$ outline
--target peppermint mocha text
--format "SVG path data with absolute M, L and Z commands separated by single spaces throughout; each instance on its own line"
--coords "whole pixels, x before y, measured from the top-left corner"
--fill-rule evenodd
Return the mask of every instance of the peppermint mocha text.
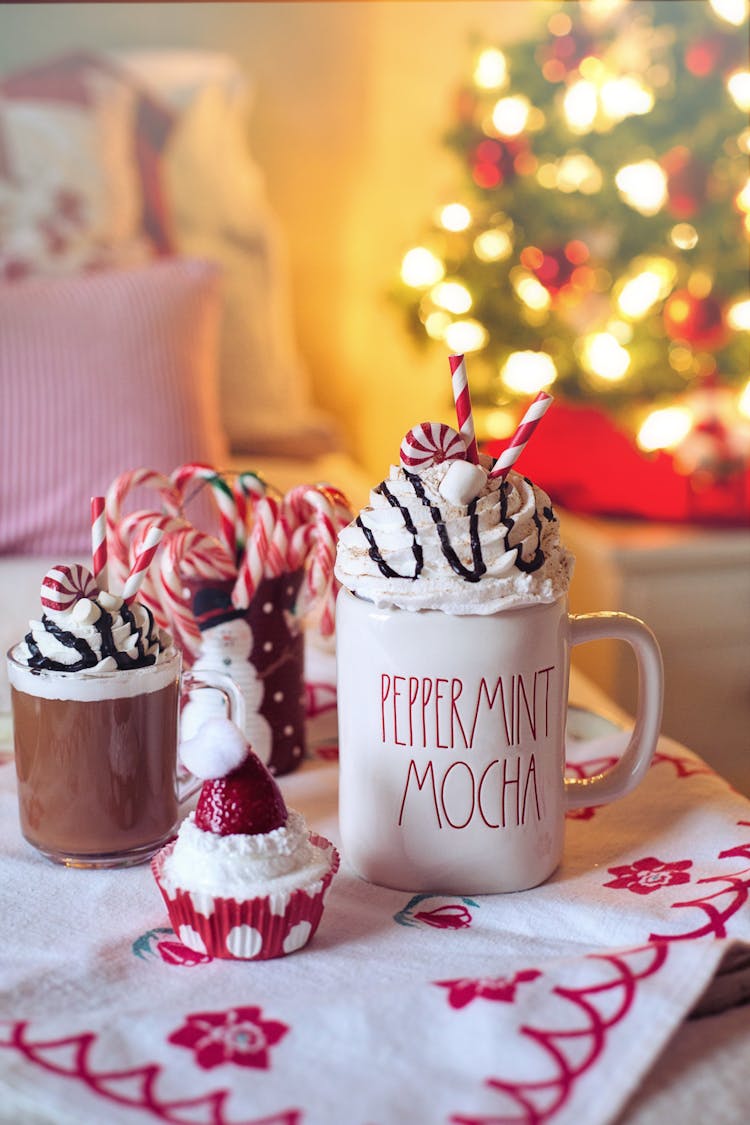
M 383 673 L 381 677 L 381 736 L 383 744 L 436 749 L 472 749 L 478 731 L 485 735 L 487 731 L 510 747 L 547 737 L 549 733 L 550 678 L 556 666 L 548 666 L 530 673 L 515 673 L 467 685 L 462 678 L 426 677 Z

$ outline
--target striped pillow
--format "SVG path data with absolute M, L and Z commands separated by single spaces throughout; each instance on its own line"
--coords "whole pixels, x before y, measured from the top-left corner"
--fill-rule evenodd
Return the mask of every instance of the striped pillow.
M 89 499 L 104 492 L 114 477 L 127 469 L 145 466 L 166 472 L 191 459 L 220 465 L 227 452 L 218 412 L 217 365 L 220 294 L 219 270 L 208 263 L 186 259 L 165 259 L 135 270 L 102 272 L 67 279 L 38 279 L 0 285 L 0 554 L 59 554 L 61 558 L 90 550 Z

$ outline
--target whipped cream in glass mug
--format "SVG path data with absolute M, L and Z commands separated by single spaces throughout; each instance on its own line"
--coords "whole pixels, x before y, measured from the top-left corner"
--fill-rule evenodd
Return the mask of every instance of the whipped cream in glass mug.
M 128 866 L 148 860 L 176 830 L 181 805 L 201 786 L 197 780 L 179 775 L 177 750 L 180 692 L 208 688 L 222 693 L 229 717 L 242 726 L 245 702 L 231 679 L 218 673 L 181 674 L 181 658 L 168 635 L 156 628 L 151 612 L 139 603 L 129 607 L 122 598 L 102 591 L 95 597 L 80 597 L 65 613 L 46 610 L 40 621 L 32 621 L 25 639 L 8 652 L 20 823 L 24 839 L 49 859 L 70 866 L 87 868 Z
M 337 605 L 337 634 L 341 841 L 345 857 L 362 878 L 407 891 L 473 894 L 523 890 L 546 880 L 561 862 L 566 810 L 605 803 L 629 792 L 644 776 L 658 738 L 662 708 L 662 663 L 655 637 L 643 622 L 622 613 L 569 616 L 566 598 L 573 560 L 560 541 L 558 522 L 547 494 L 514 471 L 503 481 L 477 473 L 478 494 L 467 503 L 445 479 L 456 462 L 444 461 L 417 473 L 398 466 L 371 494 L 370 505 L 339 536 L 336 574 L 343 586 Z M 631 644 L 639 669 L 639 697 L 635 728 L 621 760 L 610 770 L 590 779 L 565 779 L 565 734 L 571 647 L 607 636 Z

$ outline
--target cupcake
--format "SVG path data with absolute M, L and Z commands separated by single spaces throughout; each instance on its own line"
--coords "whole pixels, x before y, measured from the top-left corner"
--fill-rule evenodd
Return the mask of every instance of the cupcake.
M 303 947 L 314 934 L 321 919 L 326 892 L 339 865 L 339 854 L 329 841 L 308 831 L 303 816 L 294 810 L 288 810 L 276 781 L 248 744 L 240 730 L 226 718 L 206 720 L 195 737 L 181 745 L 181 757 L 188 770 L 204 780 L 196 808 L 181 825 L 177 839 L 163 848 L 152 860 L 152 871 L 163 897 L 173 929 L 187 947 L 220 958 L 255 960 L 279 957 Z

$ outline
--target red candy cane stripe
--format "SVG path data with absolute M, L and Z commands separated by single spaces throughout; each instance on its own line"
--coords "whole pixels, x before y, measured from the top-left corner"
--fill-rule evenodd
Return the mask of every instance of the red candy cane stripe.
M 465 442 L 466 450 L 466 460 L 477 465 L 479 459 L 473 419 L 472 409 L 464 354 L 449 356 L 449 363 L 452 376 L 452 386 L 459 431 Z
M 244 556 L 241 562 L 237 579 L 232 595 L 232 601 L 236 608 L 246 609 L 264 576 L 271 546 L 271 542 L 279 511 L 279 503 L 271 497 L 263 497 L 255 506 L 253 523 Z
M 233 487 L 236 509 L 236 549 L 238 558 L 245 549 L 247 534 L 247 523 L 248 509 L 266 494 L 267 488 L 266 484 L 256 473 L 248 471 L 239 474 L 234 481 Z
M 402 466 L 408 470 L 419 471 L 448 460 L 467 459 L 467 450 L 464 438 L 453 428 L 443 423 L 423 422 L 408 431 L 402 441 L 400 448 L 400 458 Z
M 42 606 L 53 611 L 64 612 L 72 608 L 79 599 L 84 598 L 95 599 L 100 591 L 90 571 L 79 564 L 59 564 L 48 571 L 42 581 L 40 597 Z
M 201 636 L 192 611 L 191 592 L 185 585 L 185 578 L 197 578 L 213 580 L 221 580 L 236 576 L 236 566 L 225 546 L 212 536 L 187 525 L 167 537 L 161 559 L 159 581 L 162 606 L 168 620 L 168 627 L 179 644 L 190 653 L 196 655 L 201 645 Z
M 184 506 L 187 488 L 196 481 L 207 483 L 219 514 L 220 536 L 229 551 L 234 555 L 237 551 L 237 508 L 236 497 L 231 487 L 211 465 L 200 463 L 188 463 L 175 470 L 170 479 L 179 493 Z
M 129 539 L 125 536 L 122 526 L 122 506 L 128 494 L 137 487 L 143 486 L 154 490 L 158 493 L 165 511 L 172 516 L 179 516 L 181 509 L 181 497 L 168 477 L 163 474 L 147 468 L 139 468 L 122 474 L 113 481 L 106 493 L 107 535 L 109 552 L 110 580 L 114 579 L 121 583 L 125 581 L 129 571 Z M 165 513 L 153 510 L 150 514 L 152 520 L 156 520 Z
M 497 479 L 504 480 L 509 471 L 525 448 L 539 422 L 551 405 L 553 397 L 546 392 L 540 391 L 527 409 L 507 447 L 497 459 L 489 475 L 489 479 Z
M 93 573 L 95 581 L 100 589 L 106 590 L 108 586 L 108 562 L 105 500 L 103 496 L 91 497 L 91 529 Z
M 123 599 L 128 606 L 134 601 L 144 580 L 164 534 L 162 527 L 154 526 L 147 532 L 142 548 L 126 581 L 122 594 Z

